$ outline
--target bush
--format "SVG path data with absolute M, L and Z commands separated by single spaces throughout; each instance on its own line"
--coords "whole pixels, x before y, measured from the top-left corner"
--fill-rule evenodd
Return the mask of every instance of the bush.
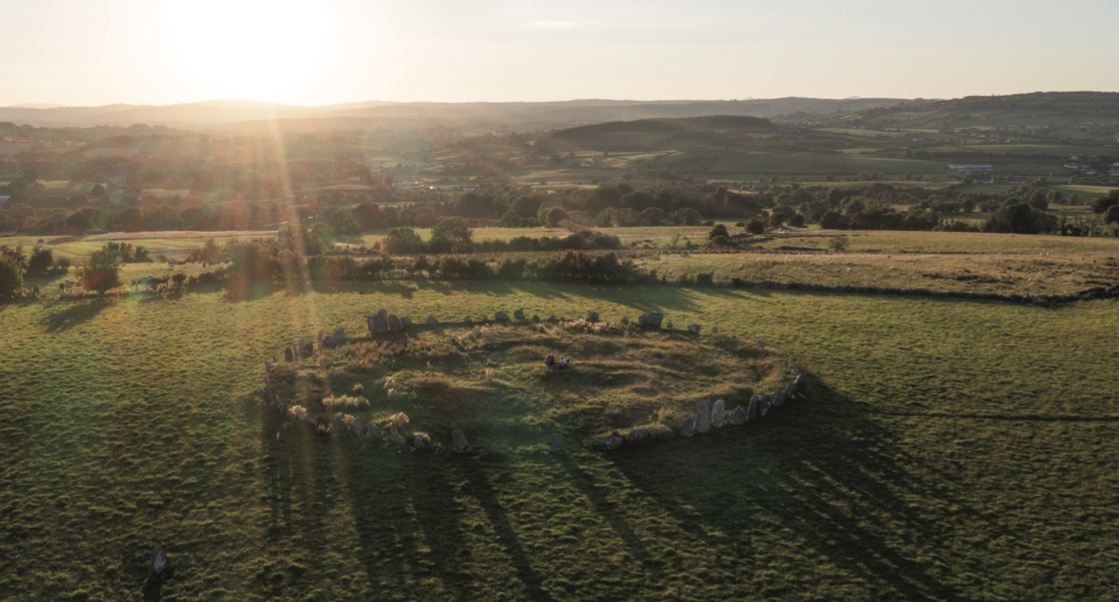
M 54 261 L 52 250 L 36 245 L 33 250 L 28 263 L 28 267 L 27 271 L 29 276 L 45 276 L 49 271 Z
M 755 235 L 759 235 L 765 233 L 766 226 L 764 222 L 758 218 L 754 217 L 747 221 L 745 227 L 747 232 Z
M 120 269 L 118 263 L 119 255 L 117 250 L 107 245 L 102 250 L 92 253 L 87 264 L 78 269 L 78 276 L 84 288 L 91 291 L 95 291 L 102 295 L 106 292 L 120 286 Z
M 848 237 L 844 235 L 836 236 L 829 239 L 828 244 L 829 249 L 838 252 L 846 250 L 849 241 Z
M 0 300 L 5 300 L 13 298 L 22 290 L 23 284 L 23 277 L 22 270 L 18 264 L 12 259 L 4 255 L 0 255 Z

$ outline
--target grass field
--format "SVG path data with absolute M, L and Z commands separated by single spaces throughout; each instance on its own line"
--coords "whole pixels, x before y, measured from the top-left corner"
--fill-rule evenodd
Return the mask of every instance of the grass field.
M 162 590 L 162 599 L 699 600 L 1086 600 L 1118 597 L 1119 476 L 1111 460 L 1119 451 L 1119 413 L 1113 379 L 1119 306 L 1109 300 L 1051 308 L 959 301 L 700 289 L 517 284 L 405 283 L 359 285 L 340 293 L 266 293 L 238 303 L 217 292 L 164 298 L 0 305 L 0 325 L 15 350 L 0 367 L 0 597 L 7 599 L 139 599 L 151 545 L 167 547 L 175 573 Z M 477 459 L 409 454 L 289 436 L 281 445 L 264 423 L 254 390 L 263 362 L 291 339 L 342 326 L 355 336 L 379 306 L 397 313 L 453 319 L 501 310 L 573 316 L 594 309 L 610 320 L 659 309 L 678 325 L 693 321 L 779 348 L 809 375 L 808 400 L 788 405 L 764 423 L 644 451 L 601 455 L 576 433 L 565 457 L 541 456 L 546 443 L 508 445 L 476 439 Z M 497 373 L 507 358 L 492 355 Z
M 51 249 L 55 257 L 82 258 L 101 248 L 109 241 L 124 242 L 145 247 L 150 251 L 153 258 L 160 253 L 179 259 L 191 250 L 204 246 L 211 238 L 221 244 L 234 239 L 248 239 L 274 236 L 276 231 L 229 231 L 215 232 L 167 231 L 165 232 L 145 232 L 127 233 L 119 232 L 90 236 L 73 237 L 67 236 L 22 236 L 0 237 L 0 244 L 13 245 L 23 245 L 28 252 L 39 240 L 43 240 L 43 245 Z

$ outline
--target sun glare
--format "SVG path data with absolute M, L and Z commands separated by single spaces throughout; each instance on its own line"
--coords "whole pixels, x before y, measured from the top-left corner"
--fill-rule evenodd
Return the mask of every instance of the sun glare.
M 185 95 L 198 98 L 252 99 L 294 103 L 307 96 L 307 87 L 321 82 L 332 70 L 332 61 L 337 58 L 336 39 L 337 22 L 324 3 L 299 0 L 179 0 L 164 4 L 162 14 L 164 41 Z

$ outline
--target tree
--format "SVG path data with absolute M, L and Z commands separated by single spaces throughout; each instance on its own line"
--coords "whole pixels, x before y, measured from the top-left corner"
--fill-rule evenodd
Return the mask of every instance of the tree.
M 440 222 L 433 228 L 429 247 L 432 252 L 441 253 L 455 252 L 462 253 L 469 252 L 473 245 L 472 240 L 473 232 L 468 223 L 461 218 L 450 218 Z
M 569 216 L 565 210 L 559 207 L 553 207 L 546 214 L 544 222 L 548 227 L 553 228 L 559 225 L 564 220 L 569 219 Z
M 829 239 L 828 246 L 832 251 L 841 252 L 846 250 L 849 240 L 846 235 L 838 235 L 840 236 L 835 236 Z
M 109 290 L 119 287 L 121 283 L 119 277 L 120 269 L 117 262 L 118 252 L 106 247 L 91 254 L 87 263 L 78 270 L 78 276 L 84 288 L 88 290 L 95 291 L 102 295 Z
M 730 234 L 724 224 L 718 224 L 713 227 L 708 236 L 709 240 L 713 240 L 718 237 L 721 237 L 729 239 Z
M 1092 205 L 1092 212 L 1099 214 L 1105 214 L 1111 206 L 1119 205 L 1119 189 L 1113 189 L 1106 194 L 1099 197 Z
M 34 276 L 45 276 L 49 271 L 54 263 L 53 258 L 53 254 L 50 249 L 36 245 L 33 250 L 29 260 L 27 270 L 29 275 Z
M 764 222 L 756 217 L 754 217 L 747 221 L 745 227 L 746 231 L 752 234 L 757 235 L 763 234 L 765 232 L 766 226 Z
M 413 254 L 422 251 L 424 244 L 419 235 L 411 227 L 399 227 L 391 230 L 382 242 L 383 247 L 387 253 L 398 255 L 402 255 Z
M 1023 203 L 1014 203 L 1000 207 L 990 214 L 982 226 L 982 232 L 1000 232 L 1024 234 L 1036 234 L 1056 230 L 1057 226 L 1057 221 L 1056 217 Z
M 11 299 L 21 291 L 23 286 L 23 282 L 22 269 L 10 256 L 0 253 L 0 300 L 4 300 Z
M 1105 224 L 1119 223 L 1119 205 L 1113 205 L 1106 211 L 1104 215 L 1103 220 Z

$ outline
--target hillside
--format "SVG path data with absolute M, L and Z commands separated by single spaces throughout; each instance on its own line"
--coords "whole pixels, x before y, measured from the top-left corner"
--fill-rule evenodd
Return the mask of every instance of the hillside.
M 550 150 L 565 151 L 575 150 L 624 151 L 657 150 L 664 148 L 735 144 L 750 134 L 768 134 L 776 131 L 776 127 L 767 119 L 742 116 L 719 115 L 678 119 L 646 119 L 631 121 L 616 121 L 577 127 L 554 132 L 536 143 L 537 147 Z

